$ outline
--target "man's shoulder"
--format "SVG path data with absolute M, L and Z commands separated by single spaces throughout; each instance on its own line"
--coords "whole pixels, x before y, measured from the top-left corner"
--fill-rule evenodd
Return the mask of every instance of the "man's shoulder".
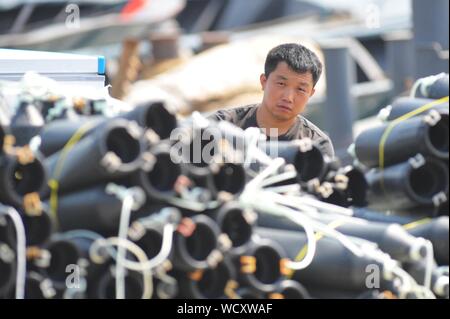
M 329 137 L 323 131 L 310 121 L 301 115 L 297 115 L 300 122 L 302 128 L 306 134 L 305 138 L 306 137 L 308 137 L 312 139 L 324 138 L 328 139 Z
M 223 109 L 217 111 L 209 115 L 208 118 L 221 121 L 222 120 L 228 121 L 236 124 L 240 121 L 244 119 L 249 113 L 257 108 L 257 104 L 253 104 L 249 105 L 243 106 L 238 107 Z
M 332 157 L 334 156 L 334 149 L 330 137 L 314 124 L 303 116 L 299 115 L 299 120 L 301 124 L 301 128 L 303 137 L 307 137 L 314 141 L 324 152 L 326 154 Z
M 219 110 L 209 115 L 209 117 L 214 119 L 214 118 L 218 120 L 229 120 L 234 118 L 239 119 L 243 118 L 249 112 L 257 108 L 257 104 L 251 104 L 249 105 L 248 105 L 236 107 L 224 109 Z

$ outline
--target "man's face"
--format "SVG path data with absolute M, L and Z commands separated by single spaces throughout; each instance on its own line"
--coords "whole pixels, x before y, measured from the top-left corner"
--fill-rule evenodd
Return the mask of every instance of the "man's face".
M 293 119 L 299 114 L 303 112 L 310 98 L 315 92 L 313 85 L 313 78 L 311 72 L 303 73 L 298 73 L 294 71 L 284 62 L 280 62 L 274 71 L 270 73 L 268 79 L 263 73 L 260 78 L 261 84 L 264 91 L 263 104 L 274 118 L 280 121 L 288 121 Z

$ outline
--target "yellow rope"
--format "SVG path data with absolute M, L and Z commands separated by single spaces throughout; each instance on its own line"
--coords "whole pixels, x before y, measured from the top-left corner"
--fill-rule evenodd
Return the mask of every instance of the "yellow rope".
M 420 220 L 419 220 L 403 225 L 403 228 L 406 230 L 410 230 L 420 226 L 426 224 L 430 223 L 432 220 L 431 218 L 425 218 Z
M 50 211 L 53 218 L 58 228 L 58 218 L 57 214 L 58 206 L 58 202 L 59 178 L 62 172 L 66 158 L 71 149 L 81 140 L 86 133 L 94 127 L 95 123 L 91 122 L 88 122 L 77 130 L 72 137 L 71 137 L 62 150 L 57 162 L 55 169 L 51 178 L 48 183 L 51 191 L 50 198 Z

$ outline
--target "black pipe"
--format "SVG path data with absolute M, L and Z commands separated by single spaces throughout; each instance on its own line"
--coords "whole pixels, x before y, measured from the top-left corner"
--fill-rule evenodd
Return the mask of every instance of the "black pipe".
M 6 244 L 11 246 L 15 244 L 16 240 L 15 229 L 13 224 L 9 217 L 7 217 L 6 212 L 7 207 L 0 204 L 0 242 L 2 242 Z
M 47 207 L 43 207 L 42 211 L 38 214 L 31 214 L 23 213 L 21 214 L 22 220 L 24 224 L 26 234 L 27 246 L 39 246 L 45 244 L 49 239 L 54 230 L 54 224 Z
M 65 242 L 69 242 L 73 245 L 81 258 L 88 262 L 86 268 L 90 266 L 92 262 L 90 256 L 90 250 L 92 245 L 96 240 L 103 239 L 101 235 L 94 232 L 89 232 L 89 237 L 83 236 L 83 232 L 86 231 L 78 229 L 73 232 L 61 232 L 54 236 L 59 240 L 63 240 Z M 106 260 L 112 259 L 109 253 L 106 249 L 100 249 L 97 252 L 100 256 Z M 111 248 L 111 253 L 113 250 Z
M 180 149 L 183 166 L 182 166 L 188 176 L 196 180 L 201 181 L 212 174 L 211 166 L 214 162 L 215 157 L 220 155 L 219 141 L 217 138 L 217 128 L 213 127 L 200 128 L 195 126 L 186 131 L 186 141 L 184 141 L 184 147 Z
M 314 144 L 304 147 L 304 141 L 300 140 L 287 142 L 283 141 L 260 143 L 259 144 L 260 149 L 273 158 L 280 157 L 285 159 L 286 163 L 294 165 L 298 173 L 298 177 L 301 182 L 306 182 L 315 178 L 322 179 L 327 171 L 327 160 L 322 153 L 319 147 Z
M 402 162 L 419 153 L 425 156 L 431 156 L 443 159 L 448 159 L 449 153 L 449 127 L 448 116 L 443 116 L 435 122 L 428 120 L 431 116 L 427 115 L 425 116 L 416 117 L 400 122 L 392 128 L 384 144 L 384 163 L 385 167 Z M 355 145 L 356 156 L 359 162 L 369 167 L 375 167 L 379 166 L 379 152 L 384 134 L 387 129 L 389 124 L 367 130 L 363 132 L 356 138 Z
M 444 164 L 439 161 L 430 158 L 426 158 L 423 162 L 416 165 L 412 160 L 380 170 L 375 169 L 367 173 L 366 177 L 369 184 L 368 201 L 372 208 L 389 209 L 405 209 L 420 206 L 429 206 L 433 205 L 433 200 L 436 195 L 440 193 L 446 194 L 448 191 L 449 180 L 448 171 Z
M 100 235 L 93 233 L 87 235 L 83 234 L 83 230 L 79 231 L 75 229 L 74 233 L 62 233 L 60 238 L 74 245 L 82 258 L 88 262 L 83 267 L 86 275 L 87 285 L 86 293 L 87 299 L 116 299 L 115 287 L 116 263 L 110 255 L 117 251 L 113 248 L 105 248 L 100 247 L 96 252 L 99 256 L 100 260 L 93 260 L 90 255 L 92 244 L 98 239 L 103 239 Z M 141 299 L 143 292 L 143 278 L 141 273 L 125 269 L 125 299 Z
M 218 170 L 214 171 L 212 176 L 214 188 L 218 192 L 224 191 L 230 193 L 234 195 L 238 194 L 242 192 L 245 186 L 247 180 L 246 175 L 244 168 L 241 164 L 233 163 L 225 163 L 221 165 L 218 165 Z
M 264 236 L 264 238 L 255 238 L 245 253 L 240 257 L 238 257 L 238 268 L 240 281 L 243 285 L 247 285 L 260 292 L 267 293 L 275 291 L 277 287 L 284 277 L 281 271 L 281 264 L 282 260 L 285 256 L 285 252 L 279 244 L 272 240 L 272 236 Z
M 53 283 L 50 279 L 45 277 L 41 274 L 35 271 L 31 271 L 26 274 L 25 289 L 25 299 L 52 299 L 56 298 L 57 291 L 53 285 Z
M 55 237 L 46 245 L 44 247 L 50 254 L 50 262 L 48 267 L 39 267 L 39 270 L 43 273 L 45 277 L 50 278 L 53 282 L 55 286 L 65 287 L 66 281 L 67 276 L 68 278 L 68 273 L 66 272 L 67 266 L 72 265 L 78 265 L 81 257 L 81 253 L 77 246 L 72 242 L 70 240 L 66 240 L 62 238 Z
M 156 227 L 144 227 L 143 230 L 143 234 L 137 235 L 133 235 L 135 236 L 129 234 L 130 239 L 144 251 L 150 260 L 156 256 L 161 251 L 163 239 L 163 229 Z
M 183 171 L 190 179 L 195 186 L 201 188 L 206 189 L 210 192 L 211 196 L 217 198 L 221 192 L 225 192 L 236 195 L 242 192 L 245 186 L 247 179 L 246 171 L 241 164 L 229 162 L 231 163 L 210 163 L 210 165 L 203 167 L 196 167 L 190 164 L 186 164 L 182 165 Z
M 434 219 L 429 222 L 423 223 L 418 223 L 416 227 L 408 228 L 408 232 L 414 236 L 418 237 L 422 237 L 431 241 L 433 245 L 435 258 L 439 265 L 449 265 L 449 216 L 442 216 Z
M 58 197 L 57 214 L 57 221 L 60 231 L 64 231 L 80 229 L 91 230 L 103 235 L 108 235 L 117 234 L 119 226 L 122 206 L 122 201 L 113 194 L 106 193 L 106 186 L 97 186 L 99 187 L 88 188 L 78 192 L 69 193 Z
M 41 211 L 32 213 L 32 214 L 19 210 L 23 224 L 25 229 L 26 241 L 27 246 L 39 246 L 46 243 L 50 237 L 54 229 L 53 222 L 46 206 L 42 204 Z M 11 245 L 16 245 L 16 234 L 15 229 L 10 219 L 1 215 L 6 212 L 6 208 L 0 204 L 0 242 L 5 242 Z
M 170 137 L 171 133 L 178 125 L 176 115 L 172 112 L 169 109 L 163 102 L 150 102 L 152 103 L 147 103 L 136 106 L 132 111 L 120 115 L 118 116 L 130 120 L 135 121 L 141 126 L 145 128 L 149 128 L 156 132 L 159 135 L 161 139 L 167 139 Z
M 89 299 L 116 299 L 116 290 L 115 286 L 116 282 L 116 274 L 115 267 L 111 263 L 107 263 L 102 267 L 102 271 L 100 271 L 93 276 L 90 276 L 88 280 L 88 289 L 87 291 Z M 125 299 L 141 299 L 144 291 L 144 286 L 142 274 L 134 271 L 125 270 Z
M 377 243 L 377 244 L 382 251 L 388 253 L 393 258 L 400 261 L 416 261 L 425 258 L 426 254 L 426 249 L 424 243 L 413 236 L 409 235 L 399 224 L 390 224 L 388 225 L 381 223 L 359 221 L 355 218 L 354 222 L 344 223 L 335 229 L 346 235 L 360 238 Z M 328 220 L 324 219 L 323 221 L 331 222 L 331 219 Z
M 5 294 L 11 290 L 15 283 L 16 269 L 16 255 L 13 249 L 8 245 L 0 241 L 0 297 Z
M 220 207 L 219 209 L 208 215 L 215 219 L 222 232 L 228 236 L 232 243 L 232 247 L 230 253 L 234 255 L 240 255 L 246 250 L 249 243 L 250 243 L 253 232 L 253 228 L 256 221 L 256 216 L 254 212 L 245 210 L 236 202 L 228 202 Z
M 448 278 L 446 282 L 445 279 L 437 270 L 436 264 L 434 262 L 432 266 L 431 281 L 431 289 L 433 293 L 440 297 L 448 299 L 449 297 L 449 285 Z M 427 267 L 425 260 L 420 262 L 412 263 L 408 263 L 403 265 L 404 269 L 413 277 L 418 284 L 424 285 L 424 281 L 426 272 L 426 265 Z
M 364 172 L 360 169 L 356 167 L 350 166 L 342 168 L 339 172 L 339 174 L 342 174 L 348 178 L 346 193 L 348 201 L 350 206 L 355 206 L 362 207 L 367 204 L 367 198 L 368 184 Z
M 400 97 L 393 101 L 391 105 L 388 106 L 379 113 L 383 115 L 383 120 L 390 121 L 394 120 L 419 108 L 436 101 L 433 99 L 413 98 L 407 97 Z M 433 110 L 444 113 L 447 112 L 448 114 L 449 106 L 448 102 L 444 102 L 439 104 L 435 105 L 428 110 L 415 116 L 418 116 L 426 114 Z
M 366 281 L 368 274 L 366 270 L 368 266 L 373 265 L 377 266 L 381 275 L 383 272 L 383 266 L 377 261 L 367 257 L 357 257 L 338 241 L 327 237 L 325 237 L 317 241 L 316 253 L 312 262 L 308 267 L 299 271 L 295 271 L 292 279 L 298 281 L 309 289 L 311 287 L 321 287 L 322 290 L 334 289 L 354 291 L 361 291 L 366 289 Z M 294 261 L 299 253 L 307 243 L 307 239 L 305 233 L 292 231 L 278 230 L 266 228 L 257 228 L 256 233 L 264 238 L 269 236 L 286 250 L 288 257 Z
M 412 217 L 394 215 L 392 214 L 387 214 L 383 212 L 374 211 L 366 208 L 357 207 L 353 209 L 353 217 L 359 218 L 374 222 L 387 223 L 389 224 L 394 223 L 403 225 L 411 222 L 417 219 Z
M 171 114 L 161 102 L 139 106 L 127 113 L 122 114 L 113 119 L 109 119 L 102 116 L 79 116 L 74 119 L 66 119 L 56 120 L 46 125 L 42 130 L 40 134 L 41 140 L 40 151 L 47 157 L 61 150 L 80 128 L 85 125 L 93 128 L 86 132 L 85 137 L 102 128 L 109 121 L 119 118 L 125 119 L 129 121 L 135 121 L 139 126 L 152 129 L 163 139 L 170 137 L 170 133 L 177 125 L 177 121 L 175 115 Z
M 193 277 L 188 273 L 181 277 L 179 281 L 180 291 L 180 297 L 191 299 L 215 299 L 224 298 L 226 294 L 225 290 L 230 280 L 236 280 L 236 272 L 232 263 L 227 258 L 225 260 L 219 263 L 216 267 L 207 269 L 201 272 L 197 277 Z
M 143 147 L 143 143 L 141 139 L 141 133 L 132 126 L 130 122 L 120 119 L 116 119 L 108 122 L 101 130 L 97 130 L 92 134 L 83 139 L 76 144 L 64 155 L 62 150 L 45 160 L 45 164 L 49 171 L 51 178 L 58 180 L 58 190 L 62 193 L 79 189 L 115 179 L 131 173 L 137 170 L 141 164 L 141 152 Z M 60 167 L 57 172 L 58 165 Z
M 285 280 L 280 283 L 280 284 L 275 293 L 279 293 L 285 299 L 311 299 L 309 293 L 305 287 L 298 282 L 291 280 Z
M 370 222 L 356 218 L 342 220 L 342 222 L 335 229 L 343 234 L 367 240 L 376 243 L 383 252 L 387 253 L 395 259 L 403 262 L 420 260 L 426 256 L 426 249 L 424 243 L 408 233 L 399 224 L 390 224 L 375 222 Z M 270 227 L 275 229 L 299 232 L 304 233 L 304 231 L 301 227 L 293 224 L 290 220 L 263 215 L 259 217 L 259 225 L 265 227 Z M 335 217 L 331 217 L 326 214 L 321 214 L 316 217 L 323 223 L 330 224 L 340 220 Z
M 34 154 L 34 158 L 29 162 L 20 162 L 18 157 L 15 155 L 5 155 L 0 158 L 0 201 L 4 203 L 17 207 L 22 207 L 24 204 L 24 199 L 25 195 L 32 193 L 42 194 L 47 182 L 47 172 L 39 154 Z
M 214 252 L 218 253 L 218 238 L 220 234 L 220 230 L 216 222 L 209 217 L 204 215 L 195 215 L 191 220 L 195 227 L 192 233 L 175 233 L 174 244 L 174 249 L 175 247 L 173 262 L 175 268 L 180 270 L 187 271 L 200 270 L 210 268 L 210 258 Z
M 136 173 L 134 173 L 131 179 L 131 183 L 141 186 L 147 195 L 149 197 L 153 199 L 162 199 L 177 196 L 174 187 L 176 182 L 182 173 L 181 167 L 177 160 L 176 154 L 172 152 L 169 145 L 164 144 L 160 144 L 151 149 L 150 153 L 153 157 L 155 161 L 154 164 L 150 170 L 139 169 Z
M 222 122 L 217 125 L 213 122 L 209 122 L 209 125 L 202 127 L 187 125 L 183 129 L 184 134 L 182 138 L 186 139 L 179 145 L 184 145 L 179 154 L 183 163 L 182 167 L 186 175 L 190 177 L 198 187 L 209 188 L 216 196 L 220 191 L 225 191 L 234 195 L 240 193 L 244 188 L 246 181 L 246 173 L 242 165 L 243 159 L 241 152 L 243 152 L 244 142 L 243 130 L 231 128 L 227 124 Z M 237 137 L 238 142 L 234 141 Z
M 437 75 L 435 80 L 430 84 L 425 85 L 424 83 L 419 84 L 416 89 L 413 93 L 415 97 L 434 99 L 439 99 L 444 97 L 449 96 L 449 73 L 442 73 Z M 419 79 L 416 81 L 420 81 L 423 79 Z
M 77 251 L 80 257 L 78 265 L 78 275 L 83 276 L 83 278 L 77 278 L 80 280 L 85 279 L 87 286 L 85 291 L 81 292 L 85 297 L 98 299 L 100 293 L 98 289 L 100 279 L 109 271 L 113 271 L 111 268 L 115 263 L 111 255 L 116 252 L 116 248 L 105 248 L 100 246 L 96 251 L 99 259 L 95 260 L 91 258 L 91 249 L 96 240 L 103 240 L 103 237 L 96 233 L 84 233 L 84 230 L 74 230 L 74 232 L 61 233 L 58 237 L 65 242 L 69 242 L 73 246 L 71 250 L 74 252 Z
M 322 201 L 331 204 L 343 207 L 349 207 L 350 205 L 349 199 L 346 191 L 341 189 L 334 184 L 331 184 L 330 186 L 333 192 L 325 197 L 323 194 L 317 194 L 318 198 Z
M 103 116 L 79 116 L 73 119 L 66 119 L 56 120 L 46 125 L 42 130 L 40 134 L 41 140 L 40 151 L 47 157 L 57 152 L 63 148 L 74 134 L 82 127 L 86 125 L 92 128 L 84 135 L 87 136 L 100 129 L 109 121 L 120 118 L 135 122 L 142 127 L 147 128 L 151 128 L 162 138 L 168 138 L 171 132 L 177 125 L 176 117 L 168 111 L 162 103 L 156 103 L 139 106 L 130 112 L 122 114 L 113 119 L 109 119 Z
M 96 130 L 100 128 L 102 123 L 105 121 L 105 118 L 100 116 L 87 117 L 83 116 L 84 117 L 79 117 L 74 120 L 56 120 L 48 124 L 41 130 L 40 134 L 41 142 L 39 148 L 40 152 L 47 158 L 63 149 L 68 142 L 74 135 L 78 131 L 83 127 L 90 128 L 86 132 L 83 137 L 85 137 L 91 134 Z

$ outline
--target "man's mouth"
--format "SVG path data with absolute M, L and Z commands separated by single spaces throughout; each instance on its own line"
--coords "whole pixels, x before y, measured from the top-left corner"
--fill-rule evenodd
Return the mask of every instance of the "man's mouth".
M 285 104 L 279 104 L 278 103 L 277 108 L 282 110 L 285 111 L 290 111 L 288 112 L 292 111 L 292 108 L 289 106 Z

